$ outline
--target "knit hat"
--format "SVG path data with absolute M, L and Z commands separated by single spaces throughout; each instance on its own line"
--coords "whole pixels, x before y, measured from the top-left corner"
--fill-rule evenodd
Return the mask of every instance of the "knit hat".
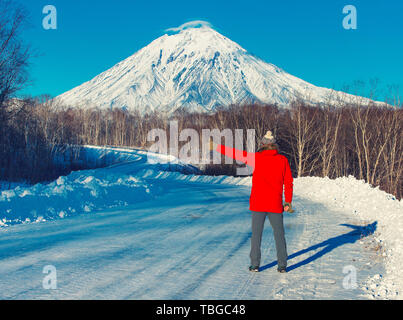
M 262 145 L 271 144 L 275 144 L 276 142 L 276 140 L 271 131 L 269 131 L 271 130 L 267 131 L 265 135 L 261 140 L 260 144 Z

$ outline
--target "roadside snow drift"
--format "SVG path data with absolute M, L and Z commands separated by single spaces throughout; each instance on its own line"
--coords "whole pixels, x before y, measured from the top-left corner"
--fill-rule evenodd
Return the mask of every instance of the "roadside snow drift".
M 0 224 L 6 225 L 24 222 L 36 222 L 61 218 L 82 213 L 89 213 L 93 211 L 112 207 L 123 206 L 145 200 L 151 197 L 150 185 L 145 184 L 135 177 L 128 175 L 123 176 L 114 174 L 109 174 L 105 171 L 89 170 L 87 171 L 75 172 L 65 177 L 60 177 L 54 182 L 47 184 L 38 184 L 29 188 L 24 188 L 18 187 L 11 190 L 2 191 L 0 197 L 0 205 L 1 217 Z
M 14 224 L 45 221 L 84 213 L 88 213 L 102 209 L 126 206 L 150 199 L 158 194 L 158 188 L 154 188 L 153 184 L 144 182 L 141 178 L 135 176 L 137 172 L 145 168 L 167 172 L 173 170 L 183 172 L 197 172 L 196 168 L 185 164 L 171 156 L 151 153 L 141 150 L 135 150 L 120 148 L 106 148 L 86 146 L 80 155 L 80 161 L 87 161 L 90 168 L 102 165 L 110 165 L 107 168 L 77 171 L 65 176 L 59 177 L 56 181 L 49 183 L 39 183 L 31 187 L 19 186 L 12 189 L 0 191 L 0 227 Z M 132 164 L 121 168 L 121 164 Z M 56 160 L 62 163 L 61 158 Z
M 327 178 L 307 177 L 297 179 L 296 184 L 296 191 L 299 196 L 311 199 L 316 202 L 322 203 L 331 209 L 340 211 L 352 216 L 356 216 L 362 220 L 367 221 L 377 221 L 378 231 L 376 234 L 377 247 L 385 258 L 386 264 L 386 275 L 377 274 L 368 282 L 368 288 L 374 296 L 386 298 L 397 298 L 402 299 L 403 279 L 403 200 L 399 201 L 392 195 L 371 186 L 363 181 L 360 181 L 351 176 L 332 180 Z

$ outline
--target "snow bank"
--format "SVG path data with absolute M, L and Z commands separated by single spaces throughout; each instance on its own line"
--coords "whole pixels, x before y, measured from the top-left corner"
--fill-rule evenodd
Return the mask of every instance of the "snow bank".
M 137 173 L 137 176 L 144 178 L 159 179 L 157 180 L 166 179 L 198 183 L 221 184 L 241 185 L 250 186 L 251 184 L 251 177 L 241 177 L 223 176 L 225 175 L 217 176 L 200 175 L 190 174 L 184 174 L 180 172 L 170 171 L 157 171 L 150 169 L 145 168 L 141 170 Z
M 89 145 L 85 145 L 83 146 L 72 146 L 62 153 L 55 154 L 53 161 L 58 165 L 67 167 L 73 164 L 81 168 L 90 169 L 100 168 L 123 163 L 139 163 L 160 164 L 159 170 L 178 171 L 188 173 L 195 173 L 199 171 L 197 168 L 184 162 L 173 156 L 155 153 L 140 149 L 132 148 L 106 147 L 93 146 Z
M 87 161 L 89 166 L 110 165 L 104 168 L 76 171 L 66 176 L 59 177 L 56 181 L 49 183 L 40 183 L 33 186 L 18 185 L 17 187 L 0 190 L 0 227 L 21 223 L 37 222 L 56 219 L 79 214 L 88 213 L 103 209 L 134 204 L 157 196 L 159 188 L 153 189 L 154 184 L 141 178 L 137 173 L 145 168 L 151 168 L 159 172 L 168 172 L 172 171 L 183 172 L 198 172 L 197 168 L 186 164 L 171 156 L 147 152 L 142 150 L 85 146 L 79 157 L 80 161 Z
M 295 179 L 295 194 L 300 197 L 307 198 L 325 205 L 332 209 L 339 210 L 347 214 L 354 215 L 363 220 L 372 222 L 377 220 L 377 230 L 375 237 L 386 259 L 385 263 L 386 275 L 376 275 L 368 281 L 368 290 L 373 297 L 392 299 L 401 299 L 401 291 L 403 284 L 403 200 L 399 201 L 392 195 L 373 187 L 368 184 L 353 177 L 349 176 L 335 179 L 312 177 L 304 177 Z
M 29 188 L 19 186 L 14 189 L 2 191 L 0 194 L 0 226 L 5 226 L 18 223 L 22 223 L 37 222 L 62 218 L 83 213 L 89 213 L 96 210 L 131 204 L 151 198 L 152 194 L 149 186 L 132 175 L 122 175 L 114 173 L 110 174 L 104 170 L 86 170 L 74 172 L 67 176 L 60 177 L 54 182 L 47 184 L 37 184 Z
M 29 187 L 29 184 L 28 184 L 24 182 L 17 182 L 1 181 L 0 179 L 0 192 L 4 190 L 8 190 L 13 189 L 19 186 Z

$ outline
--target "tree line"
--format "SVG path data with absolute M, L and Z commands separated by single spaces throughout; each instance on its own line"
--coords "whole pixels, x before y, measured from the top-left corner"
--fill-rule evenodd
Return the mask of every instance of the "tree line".
M 71 146 L 84 145 L 137 147 L 147 149 L 152 143 L 147 138 L 149 131 L 156 128 L 166 130 L 169 138 L 169 121 L 177 120 L 179 131 L 186 128 L 195 129 L 201 138 L 203 129 L 231 129 L 233 133 L 235 129 L 256 129 L 255 150 L 258 146 L 258 142 L 267 130 L 272 130 L 276 136 L 281 153 L 288 157 L 295 177 L 314 176 L 334 178 L 352 175 L 401 198 L 403 193 L 403 111 L 401 107 L 351 104 L 340 106 L 310 106 L 302 102 L 295 102 L 285 109 L 272 105 L 234 105 L 218 109 L 214 114 L 192 113 L 181 110 L 169 116 L 157 113 L 141 114 L 137 111 L 130 111 L 118 109 L 109 110 L 66 108 L 55 105 L 54 100 L 42 99 L 32 100 L 28 99 L 15 101 L 7 106 L 0 109 L 0 179 L 24 179 L 30 181 L 45 180 L 77 168 L 58 167 L 53 162 L 54 156 L 63 152 Z M 204 169 L 205 174 L 226 174 L 235 175 L 235 165 L 207 165 Z M 244 135 L 244 146 L 248 144 Z

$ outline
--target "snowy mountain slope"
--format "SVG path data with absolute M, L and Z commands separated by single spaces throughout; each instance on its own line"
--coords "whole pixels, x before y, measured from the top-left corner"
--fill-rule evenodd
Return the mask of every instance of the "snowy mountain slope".
M 156 110 L 170 113 L 181 107 L 194 111 L 212 111 L 215 107 L 245 102 L 276 103 L 281 106 L 285 106 L 295 99 L 299 99 L 315 104 L 329 102 L 336 103 L 340 100 L 368 102 L 370 100 L 315 86 L 291 75 L 271 64 L 265 62 L 250 54 L 239 45 L 207 26 L 203 26 L 196 28 L 186 28 L 175 34 L 165 34 L 137 52 L 133 55 L 87 82 L 61 95 L 57 99 L 68 105 L 74 106 L 135 109 L 144 113 Z
M 33 209 L 44 217 L 41 223 L 23 223 L 0 228 L 0 299 L 96 299 L 100 298 L 139 299 L 304 299 L 401 298 L 402 280 L 402 240 L 400 217 L 403 203 L 384 193 L 350 177 L 338 179 L 304 178 L 295 179 L 294 214 L 285 214 L 285 222 L 290 272 L 280 278 L 275 269 L 275 253 L 270 226 L 266 226 L 263 242 L 262 272 L 254 275 L 247 271 L 249 260 L 250 218 L 248 207 L 251 178 L 244 178 L 185 175 L 179 172 L 167 171 L 145 161 L 146 154 L 141 151 L 122 150 L 124 163 L 101 169 L 79 171 L 46 186 L 16 189 L 0 192 L 0 218 L 12 214 L 23 222 Z M 57 268 L 58 290 L 47 290 L 42 287 L 43 267 L 50 264 Z M 357 288 L 346 289 L 342 284 L 346 274 L 342 272 L 346 266 L 353 266 L 357 272 Z M 95 157 L 100 154 L 98 148 L 91 148 Z

